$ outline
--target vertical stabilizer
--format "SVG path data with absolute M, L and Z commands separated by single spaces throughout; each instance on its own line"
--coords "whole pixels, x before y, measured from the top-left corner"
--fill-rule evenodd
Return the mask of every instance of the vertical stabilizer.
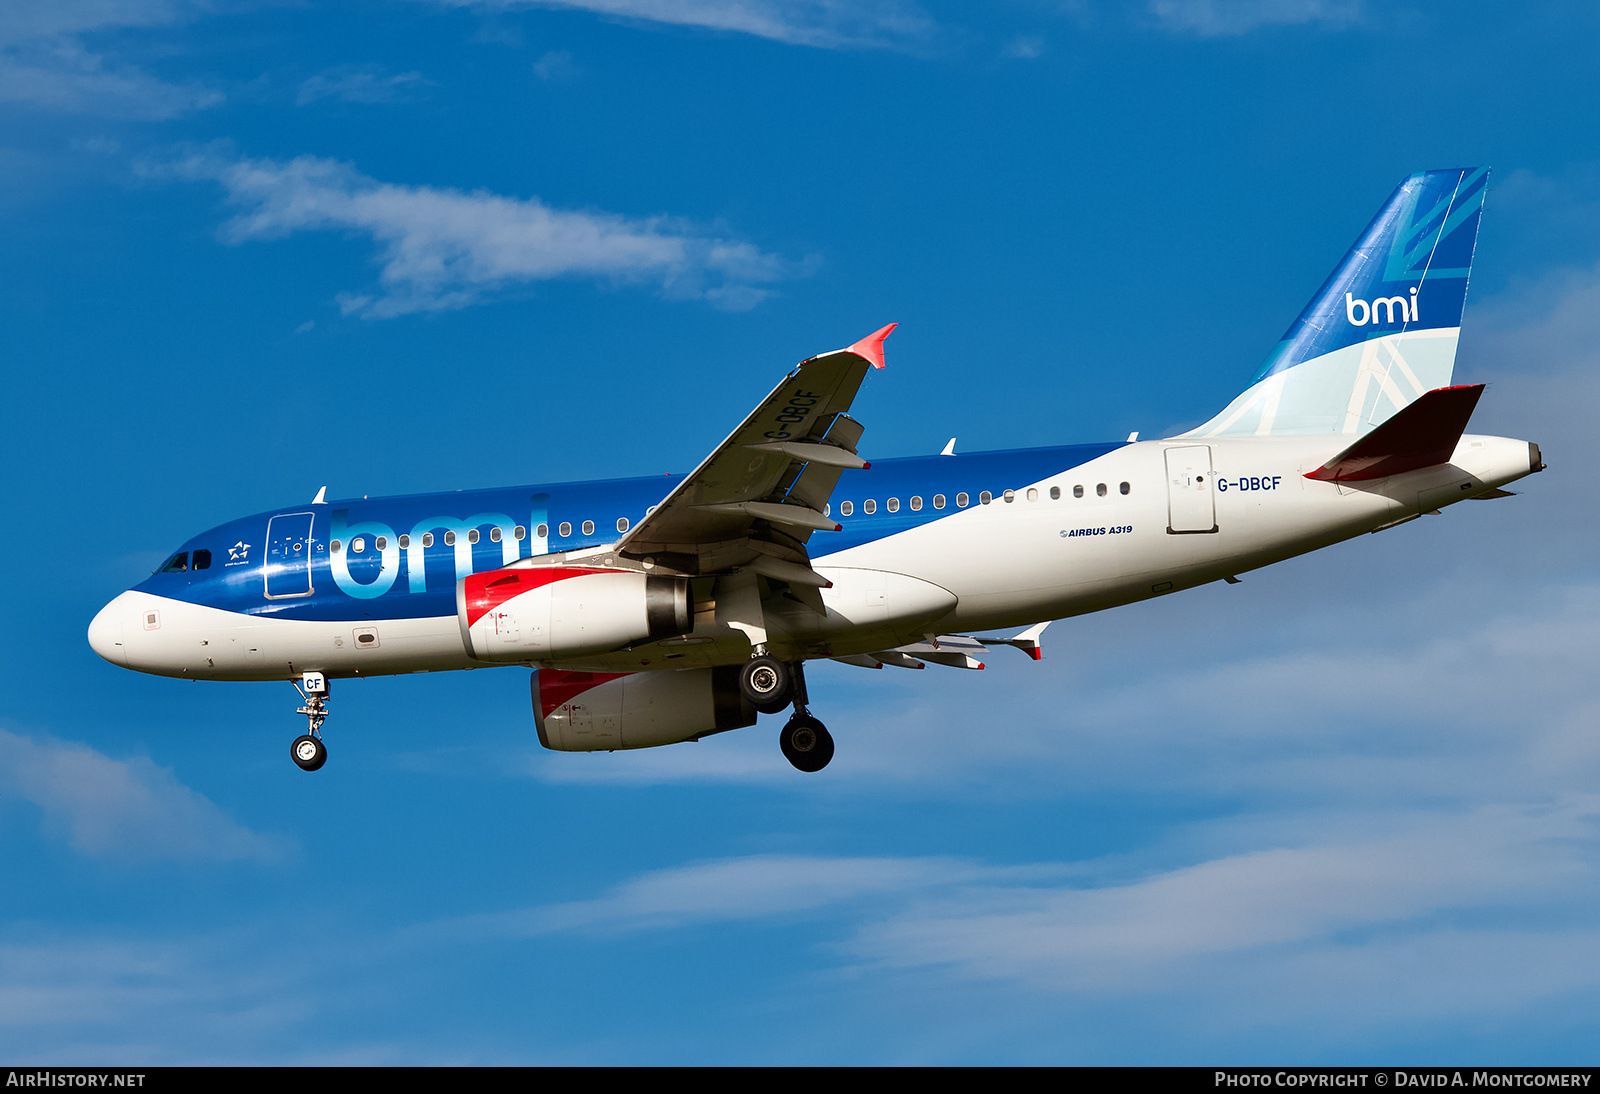
M 1250 387 L 1217 416 L 1186 436 L 1219 436 L 1366 433 L 1429 390 L 1450 385 L 1488 171 L 1487 167 L 1419 172 L 1401 184 L 1285 334 Z

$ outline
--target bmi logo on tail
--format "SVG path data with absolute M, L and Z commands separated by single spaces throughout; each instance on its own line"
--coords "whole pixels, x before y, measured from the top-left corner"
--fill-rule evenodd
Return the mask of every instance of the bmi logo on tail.
M 1407 322 L 1418 322 L 1417 297 L 1418 287 L 1411 287 L 1409 303 L 1403 296 L 1376 299 L 1370 302 L 1362 299 L 1354 299 L 1352 293 L 1346 292 L 1346 312 L 1348 322 L 1355 326 L 1365 326 L 1370 322 L 1375 325 L 1380 322 L 1378 312 L 1379 308 L 1385 309 L 1384 323 Z M 1357 318 L 1356 308 L 1360 308 L 1360 318 Z

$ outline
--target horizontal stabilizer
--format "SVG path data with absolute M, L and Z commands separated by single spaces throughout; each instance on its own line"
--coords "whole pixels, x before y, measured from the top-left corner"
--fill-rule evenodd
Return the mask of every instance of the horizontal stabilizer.
M 1369 480 L 1448 463 L 1486 386 L 1479 384 L 1440 388 L 1427 392 L 1318 469 L 1306 474 L 1305 478 L 1338 482 Z

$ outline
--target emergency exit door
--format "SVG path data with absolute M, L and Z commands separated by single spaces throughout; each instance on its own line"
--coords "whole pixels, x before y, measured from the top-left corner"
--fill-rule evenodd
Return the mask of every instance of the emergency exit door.
M 1210 447 L 1205 445 L 1166 448 L 1165 453 L 1169 507 L 1169 534 L 1213 533 L 1218 531 L 1215 517 L 1214 490 Z

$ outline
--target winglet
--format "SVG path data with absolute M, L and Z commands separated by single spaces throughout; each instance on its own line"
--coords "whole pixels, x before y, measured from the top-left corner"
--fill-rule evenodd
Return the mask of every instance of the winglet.
M 899 324 L 891 323 L 851 346 L 845 351 L 854 353 L 868 361 L 875 368 L 880 369 L 886 366 L 883 349 L 883 342 Z
M 1034 660 L 1042 660 L 1041 635 L 1051 621 L 1046 621 L 1026 630 L 1012 639 L 1012 644 L 1026 653 Z

